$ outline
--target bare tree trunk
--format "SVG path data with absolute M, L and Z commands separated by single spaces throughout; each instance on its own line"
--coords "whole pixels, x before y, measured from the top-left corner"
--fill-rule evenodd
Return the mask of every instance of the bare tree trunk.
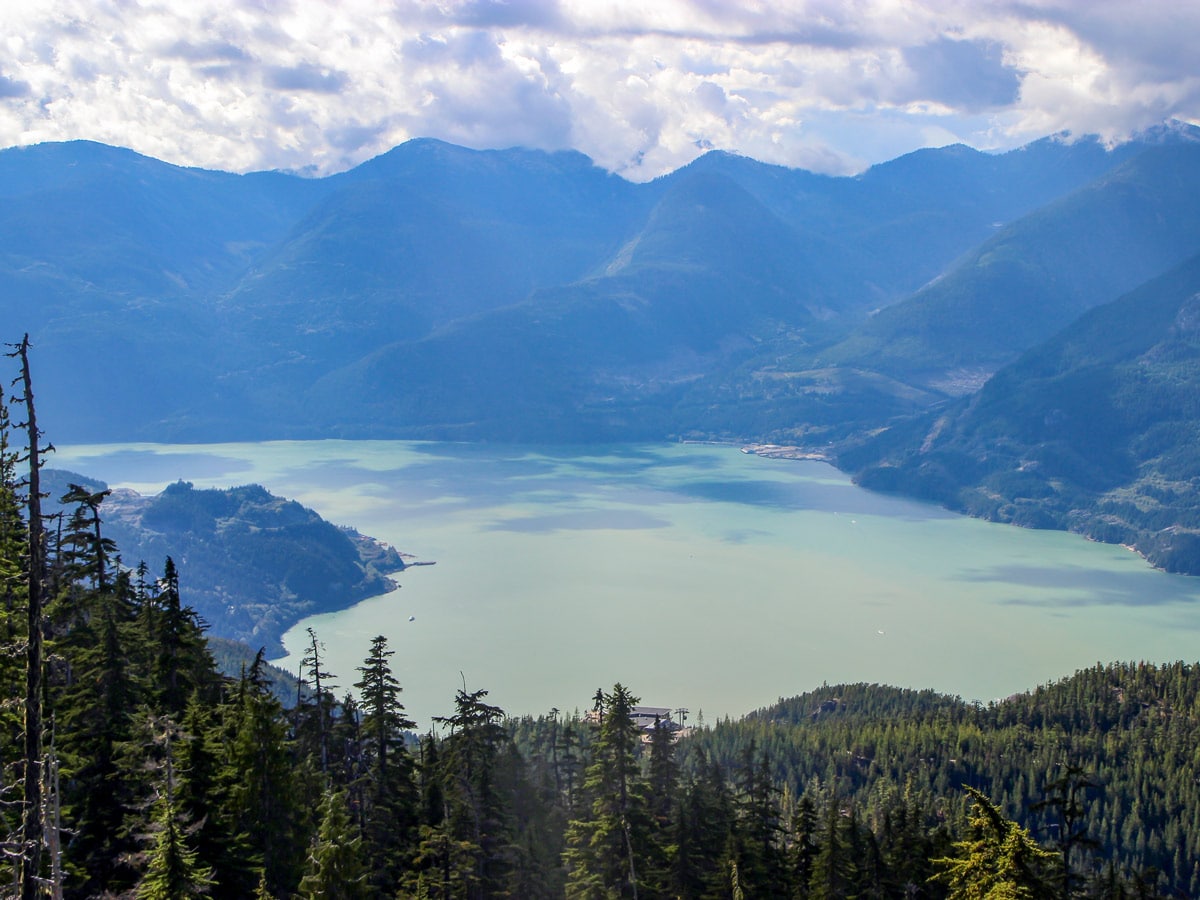
M 44 568 L 40 481 L 40 434 L 37 426 L 28 356 L 29 338 L 27 333 L 12 355 L 19 358 L 21 366 L 22 399 L 27 414 L 26 427 L 28 438 L 28 639 L 24 726 L 25 736 L 24 759 L 24 805 L 22 825 L 23 852 L 20 883 L 22 900 L 35 900 L 40 892 L 39 875 L 43 843 L 42 775 L 42 620 L 43 599 L 42 590 Z
M 61 818 L 59 772 L 58 761 L 55 748 L 54 731 L 54 719 L 51 715 L 50 750 L 46 764 L 47 817 L 49 821 L 47 827 L 47 848 L 50 855 L 50 892 L 52 900 L 63 900 L 63 875 L 61 863 Z

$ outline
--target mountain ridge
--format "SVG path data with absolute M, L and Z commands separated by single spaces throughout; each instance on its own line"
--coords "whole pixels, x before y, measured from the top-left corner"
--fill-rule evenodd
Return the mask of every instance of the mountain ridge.
M 564 442 L 704 438 L 806 445 L 854 470 L 869 448 L 909 434 L 922 445 L 921 417 L 947 408 L 1082 314 L 1154 278 L 1200 249 L 1200 130 L 1175 126 L 1111 149 L 1095 139 L 1047 138 L 999 155 L 957 146 L 917 151 L 850 177 L 822 176 L 716 151 L 647 184 L 627 182 L 572 151 L 471 150 L 434 140 L 411 141 L 346 172 L 316 180 L 280 173 L 237 175 L 176 167 L 129 151 L 83 142 L 0 152 L 0 313 L 34 340 L 45 429 L 59 441 L 197 440 L 338 437 L 419 438 Z M 1132 377 L 1126 369 L 1092 378 Z

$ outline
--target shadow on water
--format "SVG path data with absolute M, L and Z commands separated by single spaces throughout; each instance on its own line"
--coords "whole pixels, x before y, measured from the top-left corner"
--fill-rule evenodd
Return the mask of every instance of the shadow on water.
M 735 545 L 740 545 L 748 543 L 755 539 L 768 538 L 772 535 L 767 531 L 748 529 L 739 529 L 724 533 L 721 537 L 723 543 Z
M 635 466 L 640 468 L 659 467 L 695 466 L 695 459 L 671 456 L 664 452 L 671 445 L 626 445 L 622 444 L 552 445 L 417 442 L 408 446 L 411 451 L 432 458 L 492 462 L 499 460 L 515 460 L 538 458 L 552 464 L 567 462 L 581 469 L 597 472 L 625 473 Z
M 550 515 L 525 517 L 504 520 L 485 526 L 484 530 L 526 533 L 549 533 L 566 530 L 635 530 L 670 527 L 669 521 L 634 510 L 591 510 Z
M 785 511 L 805 509 L 859 515 L 877 515 L 916 522 L 957 518 L 955 514 L 936 506 L 868 492 L 847 481 L 830 483 L 812 479 L 790 481 L 760 480 L 697 480 L 675 487 L 679 493 L 698 500 L 734 503 Z
M 334 487 L 344 489 L 371 484 L 381 486 L 371 493 L 393 491 L 408 502 L 436 502 L 443 508 L 482 509 L 536 499 L 540 502 L 579 502 L 600 494 L 613 494 L 623 504 L 653 506 L 681 498 L 669 489 L 659 490 L 644 487 L 645 470 L 659 467 L 652 460 L 634 465 L 609 461 L 602 465 L 590 465 L 577 457 L 571 457 L 569 470 L 560 461 L 542 456 L 502 456 L 424 453 L 424 458 L 389 468 L 370 467 L 352 459 L 326 459 L 289 468 L 285 479 L 292 484 L 323 488 Z
M 1125 572 L 1069 566 L 1038 566 L 1013 564 L 966 571 L 957 576 L 957 580 L 969 583 L 999 583 L 1034 589 L 1053 589 L 1078 593 L 1039 598 L 1019 597 L 1000 601 L 1005 605 L 1063 609 L 1096 606 L 1152 607 L 1178 604 L 1195 606 L 1200 611 L 1200 583 L 1194 583 L 1182 576 L 1133 570 Z M 1148 578 L 1147 574 L 1158 574 L 1160 578 Z

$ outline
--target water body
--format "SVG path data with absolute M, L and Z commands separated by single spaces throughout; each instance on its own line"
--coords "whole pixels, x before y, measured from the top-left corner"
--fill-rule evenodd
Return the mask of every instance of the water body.
M 309 626 L 317 631 L 342 691 L 352 685 L 374 634 L 388 635 L 408 712 L 425 728 L 431 716 L 449 714 L 456 688 L 488 689 L 490 700 L 513 714 L 588 708 L 595 690 L 621 680 L 648 704 L 691 709 L 691 719 L 736 716 L 827 682 L 867 681 L 938 690 L 985 702 L 1059 678 L 1098 661 L 1195 659 L 1200 626 L 1200 580 L 1157 572 L 1128 550 L 1057 532 L 1031 531 L 960 517 L 928 505 L 866 492 L 828 464 L 757 458 L 727 446 L 641 445 L 557 448 L 376 441 L 319 441 L 196 445 L 107 445 L 60 448 L 52 463 L 150 494 L 179 479 L 214 488 L 255 482 L 437 565 L 411 569 L 399 576 L 401 590 L 299 623 L 284 639 L 291 656 L 280 663 L 294 670 Z

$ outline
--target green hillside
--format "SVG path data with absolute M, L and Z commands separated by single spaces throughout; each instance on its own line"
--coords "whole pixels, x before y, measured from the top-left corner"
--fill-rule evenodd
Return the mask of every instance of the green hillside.
M 1128 544 L 1167 570 L 1200 574 L 1200 522 L 1196 502 L 1200 462 L 1200 286 L 1200 255 L 1113 302 L 1093 310 L 1065 330 L 997 373 L 978 393 L 943 412 L 891 430 L 842 458 L 865 486 L 920 494 L 971 514 L 1024 525 L 1070 529 L 1100 540 Z

